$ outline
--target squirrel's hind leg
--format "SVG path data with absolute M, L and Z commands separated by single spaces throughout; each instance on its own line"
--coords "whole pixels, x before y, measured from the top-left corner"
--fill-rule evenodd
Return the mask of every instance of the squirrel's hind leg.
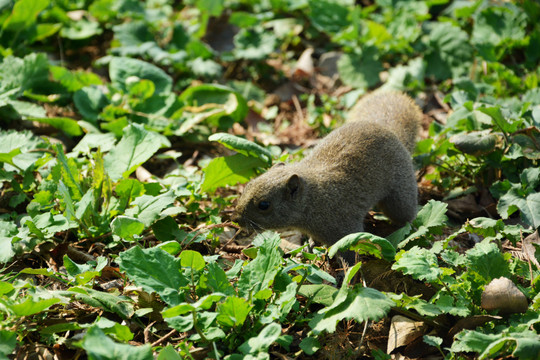
M 417 187 L 415 183 L 396 190 L 392 190 L 391 193 L 378 204 L 379 208 L 383 211 L 386 216 L 391 219 L 393 223 L 400 226 L 404 225 L 408 222 L 412 221 L 416 217 L 417 211 Z

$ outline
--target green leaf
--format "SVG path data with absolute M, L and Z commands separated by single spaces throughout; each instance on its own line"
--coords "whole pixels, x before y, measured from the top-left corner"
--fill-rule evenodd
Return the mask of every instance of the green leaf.
M 8 355 L 11 355 L 15 349 L 15 348 L 17 344 L 17 333 L 6 330 L 0 330 L 0 357 L 7 359 L 8 359 Z
M 81 344 L 88 355 L 89 360 L 153 360 L 152 350 L 150 345 L 134 346 L 116 343 L 111 339 L 100 329 L 96 326 L 92 326 L 87 331 Z
M 137 217 L 146 227 L 151 226 L 155 220 L 159 218 L 162 211 L 174 203 L 176 197 L 172 189 L 164 193 L 157 196 L 143 195 L 138 197 L 130 204 L 135 207 L 126 211 L 126 215 Z
M 234 296 L 229 296 L 224 302 L 219 304 L 217 308 L 218 314 L 216 320 L 222 325 L 228 327 L 242 326 L 249 313 L 253 307 L 253 305 L 250 305 L 246 299 L 241 298 Z
M 493 279 L 503 276 L 509 276 L 509 264 L 500 251 L 496 244 L 492 243 L 487 240 L 485 240 L 475 245 L 475 247 L 471 249 L 466 252 L 466 257 L 469 262 L 468 271 L 473 271 L 479 274 L 484 279 L 486 284 L 490 282 Z
M 299 346 L 306 354 L 311 356 L 312 355 L 316 353 L 321 347 L 320 343 L 319 342 L 316 337 L 313 337 L 309 336 L 305 338 L 300 342 Z
M 203 170 L 205 174 L 204 180 L 200 191 L 207 192 L 212 192 L 219 187 L 223 187 L 229 185 L 235 185 L 239 183 L 247 183 L 252 177 L 256 175 L 256 169 L 267 167 L 267 162 L 263 161 L 258 158 L 250 157 L 240 154 L 229 156 L 216 158 L 209 162 Z
M 315 285 L 302 285 L 299 290 L 298 293 L 303 296 L 309 298 L 312 302 L 324 305 L 325 306 L 330 306 L 333 302 L 335 298 L 338 291 L 335 287 L 329 285 L 323 284 L 319 284 Z
M 132 240 L 134 235 L 140 235 L 144 231 L 145 227 L 144 223 L 138 219 L 132 217 L 126 216 L 117 216 L 111 223 L 111 229 L 113 234 L 118 236 L 123 239 L 127 239 Z
M 239 296 L 247 297 L 251 294 L 255 294 L 268 288 L 278 272 L 278 266 L 282 260 L 282 256 L 279 248 L 279 244 L 281 240 L 278 234 L 271 232 L 266 232 L 259 235 L 254 239 L 254 243 L 259 242 L 263 243 L 258 248 L 258 256 L 252 261 L 245 266 L 237 284 Z
M 49 73 L 49 63 L 46 55 L 42 53 L 33 53 L 24 57 L 23 59 L 10 56 L 4 58 L 0 66 L 0 78 L 2 81 L 0 84 L 0 93 L 10 90 L 16 91 L 16 94 L 22 94 L 25 90 L 32 89 L 33 87 L 47 82 Z M 28 0 L 32 2 L 34 0 Z
M 172 79 L 166 72 L 152 64 L 137 59 L 122 57 L 113 57 L 110 62 L 109 67 L 109 75 L 112 83 L 127 93 L 128 89 L 128 85 L 126 81 L 130 77 L 134 76 L 141 79 L 146 79 L 152 81 L 155 86 L 155 94 L 170 93 L 172 88 Z
M 309 0 L 309 6 L 310 10 L 309 17 L 313 24 L 320 32 L 331 35 L 339 32 L 346 28 L 349 24 L 348 16 L 350 11 L 351 10 L 337 1 L 317 0 Z
M 396 255 L 397 261 L 392 266 L 392 270 L 397 270 L 402 272 L 407 275 L 410 275 L 414 278 L 420 280 L 425 280 L 429 282 L 434 282 L 442 275 L 442 271 L 438 266 L 437 256 L 430 251 L 431 250 L 420 248 L 416 246 L 407 251 L 402 251 Z
M 369 47 L 365 47 L 361 55 L 353 54 L 345 54 L 338 60 L 338 69 L 341 80 L 346 84 L 359 89 L 366 89 L 373 86 L 379 82 L 379 73 L 384 70 L 381 63 L 378 59 L 378 56 L 375 48 Z
M 335 332 L 337 323 L 342 320 L 347 319 L 353 319 L 359 323 L 369 320 L 377 321 L 388 313 L 394 304 L 393 301 L 377 290 L 370 288 L 357 286 L 353 288 L 344 285 L 341 289 L 333 304 L 331 306 L 321 309 L 313 319 L 308 323 L 314 332 L 318 333 L 325 331 L 330 333 Z
M 72 287 L 67 293 L 75 297 L 76 300 L 81 301 L 91 306 L 103 309 L 106 311 L 119 315 L 123 319 L 127 319 L 134 315 L 134 309 L 133 302 L 127 297 L 101 291 L 99 291 L 86 287 Z
M 73 95 L 73 101 L 79 112 L 83 117 L 86 120 L 96 125 L 97 124 L 98 116 L 105 106 L 109 105 L 109 101 L 103 93 L 101 89 L 95 86 L 88 86 L 76 91 Z
M 77 201 L 81 199 L 82 195 L 82 191 L 81 187 L 79 183 L 79 174 L 77 166 L 73 159 L 69 159 L 65 156 L 62 145 L 58 144 L 53 148 L 56 150 L 58 161 L 61 167 L 62 177 L 65 184 L 71 191 L 73 199 Z M 66 208 L 73 205 L 71 202 L 71 197 L 65 198 L 70 204 L 66 203 Z
M 7 153 L 0 153 L 0 162 L 4 162 L 9 164 L 11 165 L 15 165 L 13 162 L 13 158 L 18 155 L 22 153 L 21 152 L 20 148 L 16 148 Z
M 174 348 L 172 345 L 168 345 L 160 351 L 157 360 L 183 360 L 183 359 L 180 355 Z
M 329 248 L 329 257 L 332 258 L 339 251 L 349 249 L 358 253 L 361 254 L 371 255 L 381 259 L 383 258 L 388 261 L 392 261 L 395 256 L 395 248 L 388 240 L 369 233 L 356 233 L 345 236 Z
M 255 337 L 251 338 L 245 342 L 238 348 L 242 353 L 247 354 L 256 354 L 260 352 L 267 352 L 269 347 L 274 343 L 281 334 L 282 329 L 280 325 L 276 323 L 271 323 L 262 329 L 259 334 Z
M 207 266 L 208 270 L 201 277 L 200 283 L 200 287 L 204 289 L 210 289 L 212 292 L 225 294 L 230 295 L 234 293 L 234 290 L 225 272 L 218 264 L 214 262 L 210 262 Z
M 92 85 L 101 85 L 102 82 L 98 75 L 91 72 L 83 71 L 72 71 L 66 68 L 58 66 L 51 66 L 50 69 L 51 74 L 55 80 L 60 82 L 69 92 L 76 92 L 85 87 Z
M 201 84 L 203 85 L 193 86 L 188 88 L 180 95 L 179 100 L 187 105 L 184 109 L 184 113 L 193 113 L 193 116 L 198 115 L 199 122 L 204 120 L 215 126 L 219 126 L 222 128 L 229 126 L 223 126 L 227 119 L 237 122 L 243 121 L 247 114 L 248 108 L 246 100 L 239 94 L 226 86 L 210 84 Z M 183 128 L 183 132 L 189 131 L 189 126 L 182 124 Z M 228 123 L 224 125 L 233 125 Z
M 60 34 L 62 37 L 73 40 L 81 40 L 89 38 L 93 36 L 101 34 L 103 31 L 100 25 L 97 21 L 90 21 L 84 18 L 77 21 L 70 22 L 67 26 L 62 27 Z
M 235 47 L 234 50 L 234 54 L 237 59 L 258 60 L 264 59 L 274 51 L 278 44 L 277 39 L 274 33 L 266 31 L 259 27 L 251 29 L 242 29 L 235 35 L 234 40 Z
M 398 244 L 398 248 L 404 248 L 410 241 L 434 234 L 440 234 L 444 225 L 448 219 L 446 215 L 447 207 L 446 203 L 434 200 L 429 200 L 427 204 L 419 211 L 416 218 L 413 222 L 413 226 L 418 229 Z
M 188 284 L 190 282 L 180 272 L 180 261 L 163 250 L 159 248 L 142 249 L 138 247 L 134 247 L 121 253 L 118 260 L 121 270 L 125 272 L 127 276 L 139 286 L 149 293 L 156 292 L 165 302 L 171 306 L 177 305 L 183 301 L 183 295 L 179 292 L 179 288 Z
M 540 193 L 533 193 L 528 195 L 524 195 L 520 188 L 512 187 L 509 191 L 500 198 L 496 209 L 503 219 L 507 219 L 514 212 L 519 209 L 521 212 L 521 218 L 528 224 L 537 229 L 540 225 Z
M 164 137 L 153 132 L 145 130 L 142 125 L 136 124 L 132 124 L 125 128 L 122 138 L 119 142 L 104 158 L 105 169 L 112 180 L 118 180 L 123 177 L 126 178 L 138 167 L 148 159 L 163 146 L 171 146 L 170 142 Z
M 184 267 L 189 267 L 194 270 L 198 271 L 202 270 L 205 266 L 206 265 L 204 260 L 202 256 L 199 252 L 191 250 L 185 250 L 181 252 L 180 257 L 181 266 Z
M 23 302 L 7 306 L 15 315 L 20 317 L 33 315 L 34 314 L 39 313 L 47 309 L 53 305 L 61 302 L 61 299 L 56 298 L 42 299 L 35 300 L 31 297 L 29 297 Z
M 210 141 L 216 141 L 229 149 L 233 150 L 248 157 L 255 157 L 266 162 L 269 166 L 272 161 L 272 155 L 270 151 L 263 147 L 253 142 L 248 140 L 231 134 L 225 133 L 217 133 L 212 135 L 207 139 Z
M 425 38 L 428 39 L 428 51 L 424 59 L 427 64 L 426 74 L 434 77 L 439 80 L 443 80 L 449 78 L 456 78 L 461 76 L 465 76 L 469 73 L 473 58 L 473 50 L 469 42 L 467 33 L 459 27 L 449 22 L 432 23 L 430 35 Z
M 170 216 L 169 216 L 157 221 L 152 225 L 152 229 L 157 239 L 162 242 L 176 242 L 179 247 L 183 240 L 185 240 L 187 235 L 185 231 L 181 230 L 178 223 Z
M 431 346 L 438 347 L 442 344 L 443 339 L 439 337 L 436 336 L 424 335 L 423 338 L 424 343 Z
M 451 137 L 450 142 L 454 144 L 457 149 L 467 154 L 472 154 L 477 156 L 488 153 L 494 150 L 497 142 L 499 138 L 489 130 L 479 131 L 468 133 L 460 133 Z
M 15 31 L 19 32 L 27 28 L 36 23 L 38 14 L 46 8 L 50 4 L 50 0 L 20 0 L 15 3 L 10 16 L 4 21 L 2 28 L 5 30 Z

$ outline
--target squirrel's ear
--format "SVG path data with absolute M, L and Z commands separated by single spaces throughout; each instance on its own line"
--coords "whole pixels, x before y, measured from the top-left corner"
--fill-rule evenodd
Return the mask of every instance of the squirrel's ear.
M 296 174 L 292 174 L 287 181 L 286 191 L 285 195 L 287 199 L 291 199 L 292 200 L 296 198 L 300 192 L 302 184 L 300 179 L 298 175 Z

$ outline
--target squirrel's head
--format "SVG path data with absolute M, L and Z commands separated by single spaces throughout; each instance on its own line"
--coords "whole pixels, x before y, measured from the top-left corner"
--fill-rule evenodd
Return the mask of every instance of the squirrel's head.
M 281 229 L 288 228 L 294 226 L 298 217 L 302 215 L 302 201 L 305 184 L 301 177 L 291 169 L 291 165 L 277 164 L 264 174 L 258 177 L 247 184 L 244 191 L 238 200 L 236 208 L 236 213 L 233 220 L 239 223 L 242 227 L 253 228 L 262 230 Z

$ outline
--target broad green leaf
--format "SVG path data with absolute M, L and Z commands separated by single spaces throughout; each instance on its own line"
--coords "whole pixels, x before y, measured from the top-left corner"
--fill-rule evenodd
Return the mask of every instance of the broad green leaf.
M 231 134 L 225 133 L 217 133 L 210 136 L 208 140 L 212 141 L 216 141 L 228 148 L 246 156 L 251 157 L 255 157 L 267 162 L 268 165 L 270 165 L 272 160 L 272 155 L 270 151 L 259 145 L 253 142 L 248 140 Z
M 262 329 L 258 335 L 250 339 L 245 342 L 238 348 L 242 353 L 247 354 L 256 354 L 260 352 L 267 352 L 269 348 L 277 339 L 281 334 L 282 329 L 280 325 L 276 323 L 271 323 Z
M 170 216 L 167 216 L 157 221 L 152 225 L 152 229 L 157 239 L 162 242 L 166 242 L 171 241 L 176 242 L 179 246 L 182 241 L 186 239 L 187 235 L 185 231 L 181 230 L 178 223 Z
M 200 114 L 204 120 L 216 126 L 221 126 L 226 118 L 230 118 L 234 122 L 243 121 L 247 114 L 248 108 L 246 100 L 239 94 L 226 86 L 210 84 L 203 84 L 187 88 L 180 96 L 179 100 L 185 103 L 188 107 L 184 107 L 184 112 L 192 113 L 193 115 Z M 231 123 L 226 125 L 233 125 Z
M 501 336 L 498 334 L 486 334 L 478 331 L 468 330 L 464 330 L 457 334 L 451 348 L 455 352 L 472 352 L 481 353 L 488 347 L 490 343 L 497 341 Z
M 477 155 L 476 156 L 488 153 L 494 150 L 499 137 L 491 132 L 489 129 L 485 131 L 479 131 L 468 133 L 460 133 L 451 137 L 449 142 L 453 143 L 456 148 L 467 154 Z
M 14 166 L 9 165 L 9 161 L 5 161 L 4 168 L 10 171 L 17 170 L 15 171 L 25 170 L 36 163 L 38 159 L 42 157 L 42 153 L 38 151 L 32 152 L 28 152 L 31 150 L 35 150 L 49 148 L 42 139 L 27 131 L 22 131 L 18 132 L 14 131 L 6 131 L 0 130 L 0 153 L 2 153 L 5 160 L 9 160 L 10 156 Z M 22 153 L 16 155 L 17 149 Z
M 15 349 L 15 348 L 17 344 L 17 333 L 15 332 L 10 331 L 6 330 L 0 330 L 0 357 L 7 359 L 8 359 L 8 355 L 11 355 Z
M 255 27 L 251 29 L 242 29 L 235 35 L 234 40 L 235 47 L 233 53 L 237 59 L 258 60 L 265 58 L 273 52 L 278 45 L 276 35 L 272 32 L 266 31 L 260 27 Z
M 237 284 L 239 295 L 243 297 L 247 297 L 251 294 L 255 294 L 262 290 L 269 288 L 270 284 L 274 279 L 278 271 L 278 266 L 282 260 L 282 256 L 279 248 L 279 244 L 281 240 L 278 234 L 271 232 L 266 232 L 257 236 L 254 241 L 264 242 L 258 248 L 258 256 L 252 261 L 245 266 Z
M 310 0 L 309 5 L 310 9 L 309 16 L 314 26 L 321 32 L 330 35 L 336 34 L 341 31 L 349 25 L 348 15 L 351 10 L 338 1 L 318 0 Z
M 233 295 L 234 291 L 233 287 L 229 281 L 225 272 L 216 262 L 211 262 L 207 264 L 208 271 L 205 271 L 201 276 L 199 286 L 204 289 L 208 289 L 213 292 L 223 293 L 229 295 Z
M 443 339 L 439 337 L 435 336 L 428 335 L 424 335 L 423 338 L 424 343 L 431 346 L 440 347 L 440 346 L 442 343 Z
M 214 306 L 215 303 L 220 301 L 226 296 L 223 294 L 217 293 L 213 293 L 202 297 L 197 301 L 192 303 L 182 303 L 178 305 L 171 307 L 167 309 L 162 312 L 163 317 L 173 317 L 195 311 L 202 312 L 209 309 Z
M 329 257 L 333 257 L 338 251 L 349 249 L 360 254 L 372 255 L 380 259 L 384 258 L 385 260 L 392 261 L 395 256 L 395 248 L 388 240 L 369 233 L 362 233 L 364 232 L 347 235 L 329 248 Z
M 154 82 L 156 94 L 169 93 L 172 88 L 172 79 L 166 72 L 152 64 L 137 59 L 122 57 L 113 57 L 110 62 L 109 67 L 109 74 L 112 84 L 127 92 L 127 84 L 126 82 L 129 77 L 135 76 L 141 79 L 146 79 Z
M 345 54 L 338 60 L 338 69 L 341 80 L 346 84 L 361 89 L 366 89 L 374 85 L 379 82 L 379 73 L 384 70 L 381 63 L 379 60 L 375 49 L 367 46 L 363 51 L 361 55 L 353 54 Z
M 492 243 L 487 240 L 485 240 L 475 245 L 473 249 L 471 249 L 466 252 L 466 257 L 469 262 L 468 271 L 473 271 L 479 274 L 484 279 L 486 284 L 490 282 L 493 279 L 503 276 L 509 276 L 509 264 L 499 249 L 496 244 Z
M 105 334 L 110 334 L 114 335 L 115 339 L 122 341 L 129 341 L 133 340 L 134 335 L 133 334 L 127 325 L 123 325 L 117 322 L 108 319 L 101 316 L 96 322 L 95 320 L 94 325 L 103 330 Z
M 101 85 L 102 81 L 99 76 L 91 72 L 83 71 L 72 71 L 64 67 L 58 66 L 51 66 L 50 69 L 51 74 L 55 80 L 60 82 L 69 92 L 76 92 L 79 90 L 91 85 Z
M 138 219 L 128 216 L 117 216 L 111 223 L 111 229 L 113 234 L 118 236 L 123 239 L 133 240 L 133 236 L 139 235 L 144 231 L 145 227 L 144 223 Z
M 392 266 L 392 270 L 398 270 L 407 275 L 411 275 L 414 278 L 420 280 L 425 280 L 429 282 L 434 282 L 442 275 L 442 271 L 438 266 L 437 256 L 428 249 L 420 248 L 416 246 L 406 251 L 401 251 L 396 255 L 397 261 Z
M 376 321 L 385 316 L 390 310 L 394 303 L 382 293 L 374 289 L 365 287 L 358 287 L 351 288 L 344 285 L 335 301 L 331 306 L 321 309 L 318 314 L 308 323 L 315 333 L 326 331 L 330 333 L 335 331 L 338 322 L 345 319 L 353 319 L 359 323 L 369 320 Z
M 205 265 L 205 262 L 202 256 L 199 252 L 191 250 L 185 250 L 181 252 L 180 257 L 181 266 L 184 267 L 189 267 L 194 270 L 199 271 L 203 269 Z
M 133 301 L 127 297 L 101 291 L 99 291 L 86 287 L 74 287 L 69 289 L 68 294 L 75 297 L 79 301 L 81 301 L 91 306 L 104 309 L 106 311 L 114 313 L 118 315 L 123 319 L 127 319 L 134 315 L 134 310 Z
M 19 32 L 27 28 L 36 23 L 38 14 L 46 8 L 50 4 L 50 0 L 20 0 L 15 3 L 10 16 L 4 21 L 2 28 L 5 30 L 15 31 Z
M 187 285 L 189 282 L 180 272 L 180 261 L 163 250 L 158 248 L 142 249 L 138 247 L 133 248 L 121 253 L 117 261 L 120 265 L 120 269 L 125 272 L 127 276 L 139 286 L 149 293 L 156 292 L 165 302 L 171 306 L 177 305 L 182 302 L 183 296 L 179 291 L 180 287 Z
M 15 304 L 6 306 L 17 316 L 29 316 L 34 314 L 39 313 L 47 309 L 53 305 L 61 302 L 61 299 L 55 298 L 41 299 L 35 300 L 31 297 L 27 297 L 25 301 Z
M 320 343 L 316 337 L 309 336 L 305 338 L 300 342 L 299 346 L 306 354 L 311 356 L 312 355 L 316 353 L 321 347 Z
M 21 154 L 21 152 L 20 148 L 16 148 L 7 153 L 0 153 L 0 162 L 4 162 L 10 164 L 10 165 L 14 165 L 13 160 L 14 157 L 20 154 Z
M 253 305 L 250 305 L 246 299 L 241 298 L 234 296 L 230 296 L 223 302 L 218 305 L 217 310 L 218 314 L 216 320 L 222 325 L 230 328 L 235 327 L 242 326 L 247 316 L 253 307 Z
M 267 162 L 263 161 L 258 158 L 245 156 L 240 154 L 229 156 L 216 158 L 209 162 L 207 166 L 203 170 L 205 174 L 204 181 L 201 188 L 201 191 L 206 192 L 212 192 L 219 187 L 223 187 L 229 185 L 235 185 L 239 183 L 247 183 L 252 177 L 256 175 L 256 169 L 267 167 Z
M 509 40 L 520 40 L 524 38 L 527 19 L 527 16 L 522 9 L 509 3 L 508 6 L 490 6 L 485 8 L 475 16 L 474 24 L 471 38 L 472 44 L 496 46 L 504 42 L 509 42 Z
M 172 345 L 168 345 L 160 351 L 157 360 L 183 360 L 183 359 L 180 355 L 174 348 Z
M 10 90 L 14 90 L 21 95 L 25 90 L 30 89 L 40 84 L 47 83 L 49 72 L 49 63 L 47 57 L 44 53 L 32 53 L 21 59 L 11 56 L 5 57 L 0 64 L 0 78 L 2 81 L 0 84 L 0 93 Z M 19 1 L 26 3 L 30 2 L 34 3 L 34 0 Z M 41 115 L 33 115 L 38 118 Z M 21 112 L 17 109 L 19 113 Z
M 448 219 L 446 215 L 447 207 L 446 203 L 434 200 L 429 200 L 427 204 L 419 211 L 416 218 L 413 222 L 413 226 L 418 229 L 398 244 L 398 248 L 404 248 L 409 242 L 422 237 L 434 234 L 440 234 L 442 229 L 442 228 Z
M 540 225 L 540 193 L 533 193 L 525 196 L 522 191 L 516 187 L 512 187 L 509 191 L 500 198 L 496 209 L 503 219 L 507 219 L 514 212 L 519 209 L 520 210 L 522 219 L 528 224 L 537 229 Z
M 14 286 L 11 283 L 3 281 L 0 281 L 0 296 L 8 293 L 14 290 Z
M 388 293 L 387 296 L 396 302 L 398 307 L 404 308 L 408 310 L 414 310 L 423 316 L 434 317 L 441 315 L 442 311 L 435 305 L 420 298 L 421 295 L 413 296 L 409 296 L 403 293 L 398 295 L 390 293 Z
M 77 21 L 70 22 L 67 26 L 62 27 L 60 34 L 62 37 L 73 40 L 81 40 L 89 38 L 93 36 L 101 34 L 103 31 L 100 25 L 97 21 L 90 21 L 83 18 Z
M 153 132 L 145 130 L 142 125 L 136 124 L 132 124 L 124 129 L 124 133 L 122 138 L 119 142 L 104 158 L 105 169 L 112 180 L 118 180 L 123 177 L 126 178 L 138 167 L 148 159 L 163 146 L 171 146 L 170 142 L 164 137 Z
M 335 287 L 329 285 L 323 284 L 319 284 L 317 285 L 302 285 L 299 290 L 298 293 L 303 296 L 310 299 L 310 301 L 327 306 L 332 305 L 338 291 Z
M 92 122 L 93 124 L 97 124 L 98 116 L 101 112 L 105 106 L 109 105 L 109 101 L 103 93 L 101 89 L 95 86 L 86 86 L 79 90 L 74 93 L 73 98 L 74 103 L 78 110 L 85 120 Z
M 146 227 L 151 226 L 155 220 L 159 218 L 162 211 L 174 203 L 176 197 L 173 191 L 171 190 L 157 196 L 143 195 L 138 197 L 133 201 L 131 202 L 131 206 L 136 206 L 125 211 L 126 215 L 137 217 Z
M 111 339 L 100 329 L 96 326 L 92 326 L 87 331 L 81 343 L 82 347 L 88 355 L 89 360 L 153 360 L 152 350 L 150 345 L 134 346 L 116 343 Z
M 428 50 L 424 58 L 427 64 L 426 74 L 434 77 L 439 80 L 443 80 L 449 78 L 456 78 L 469 73 L 473 58 L 473 50 L 469 42 L 467 33 L 459 27 L 454 25 L 450 22 L 440 22 L 431 24 L 431 33 L 426 37 Z

